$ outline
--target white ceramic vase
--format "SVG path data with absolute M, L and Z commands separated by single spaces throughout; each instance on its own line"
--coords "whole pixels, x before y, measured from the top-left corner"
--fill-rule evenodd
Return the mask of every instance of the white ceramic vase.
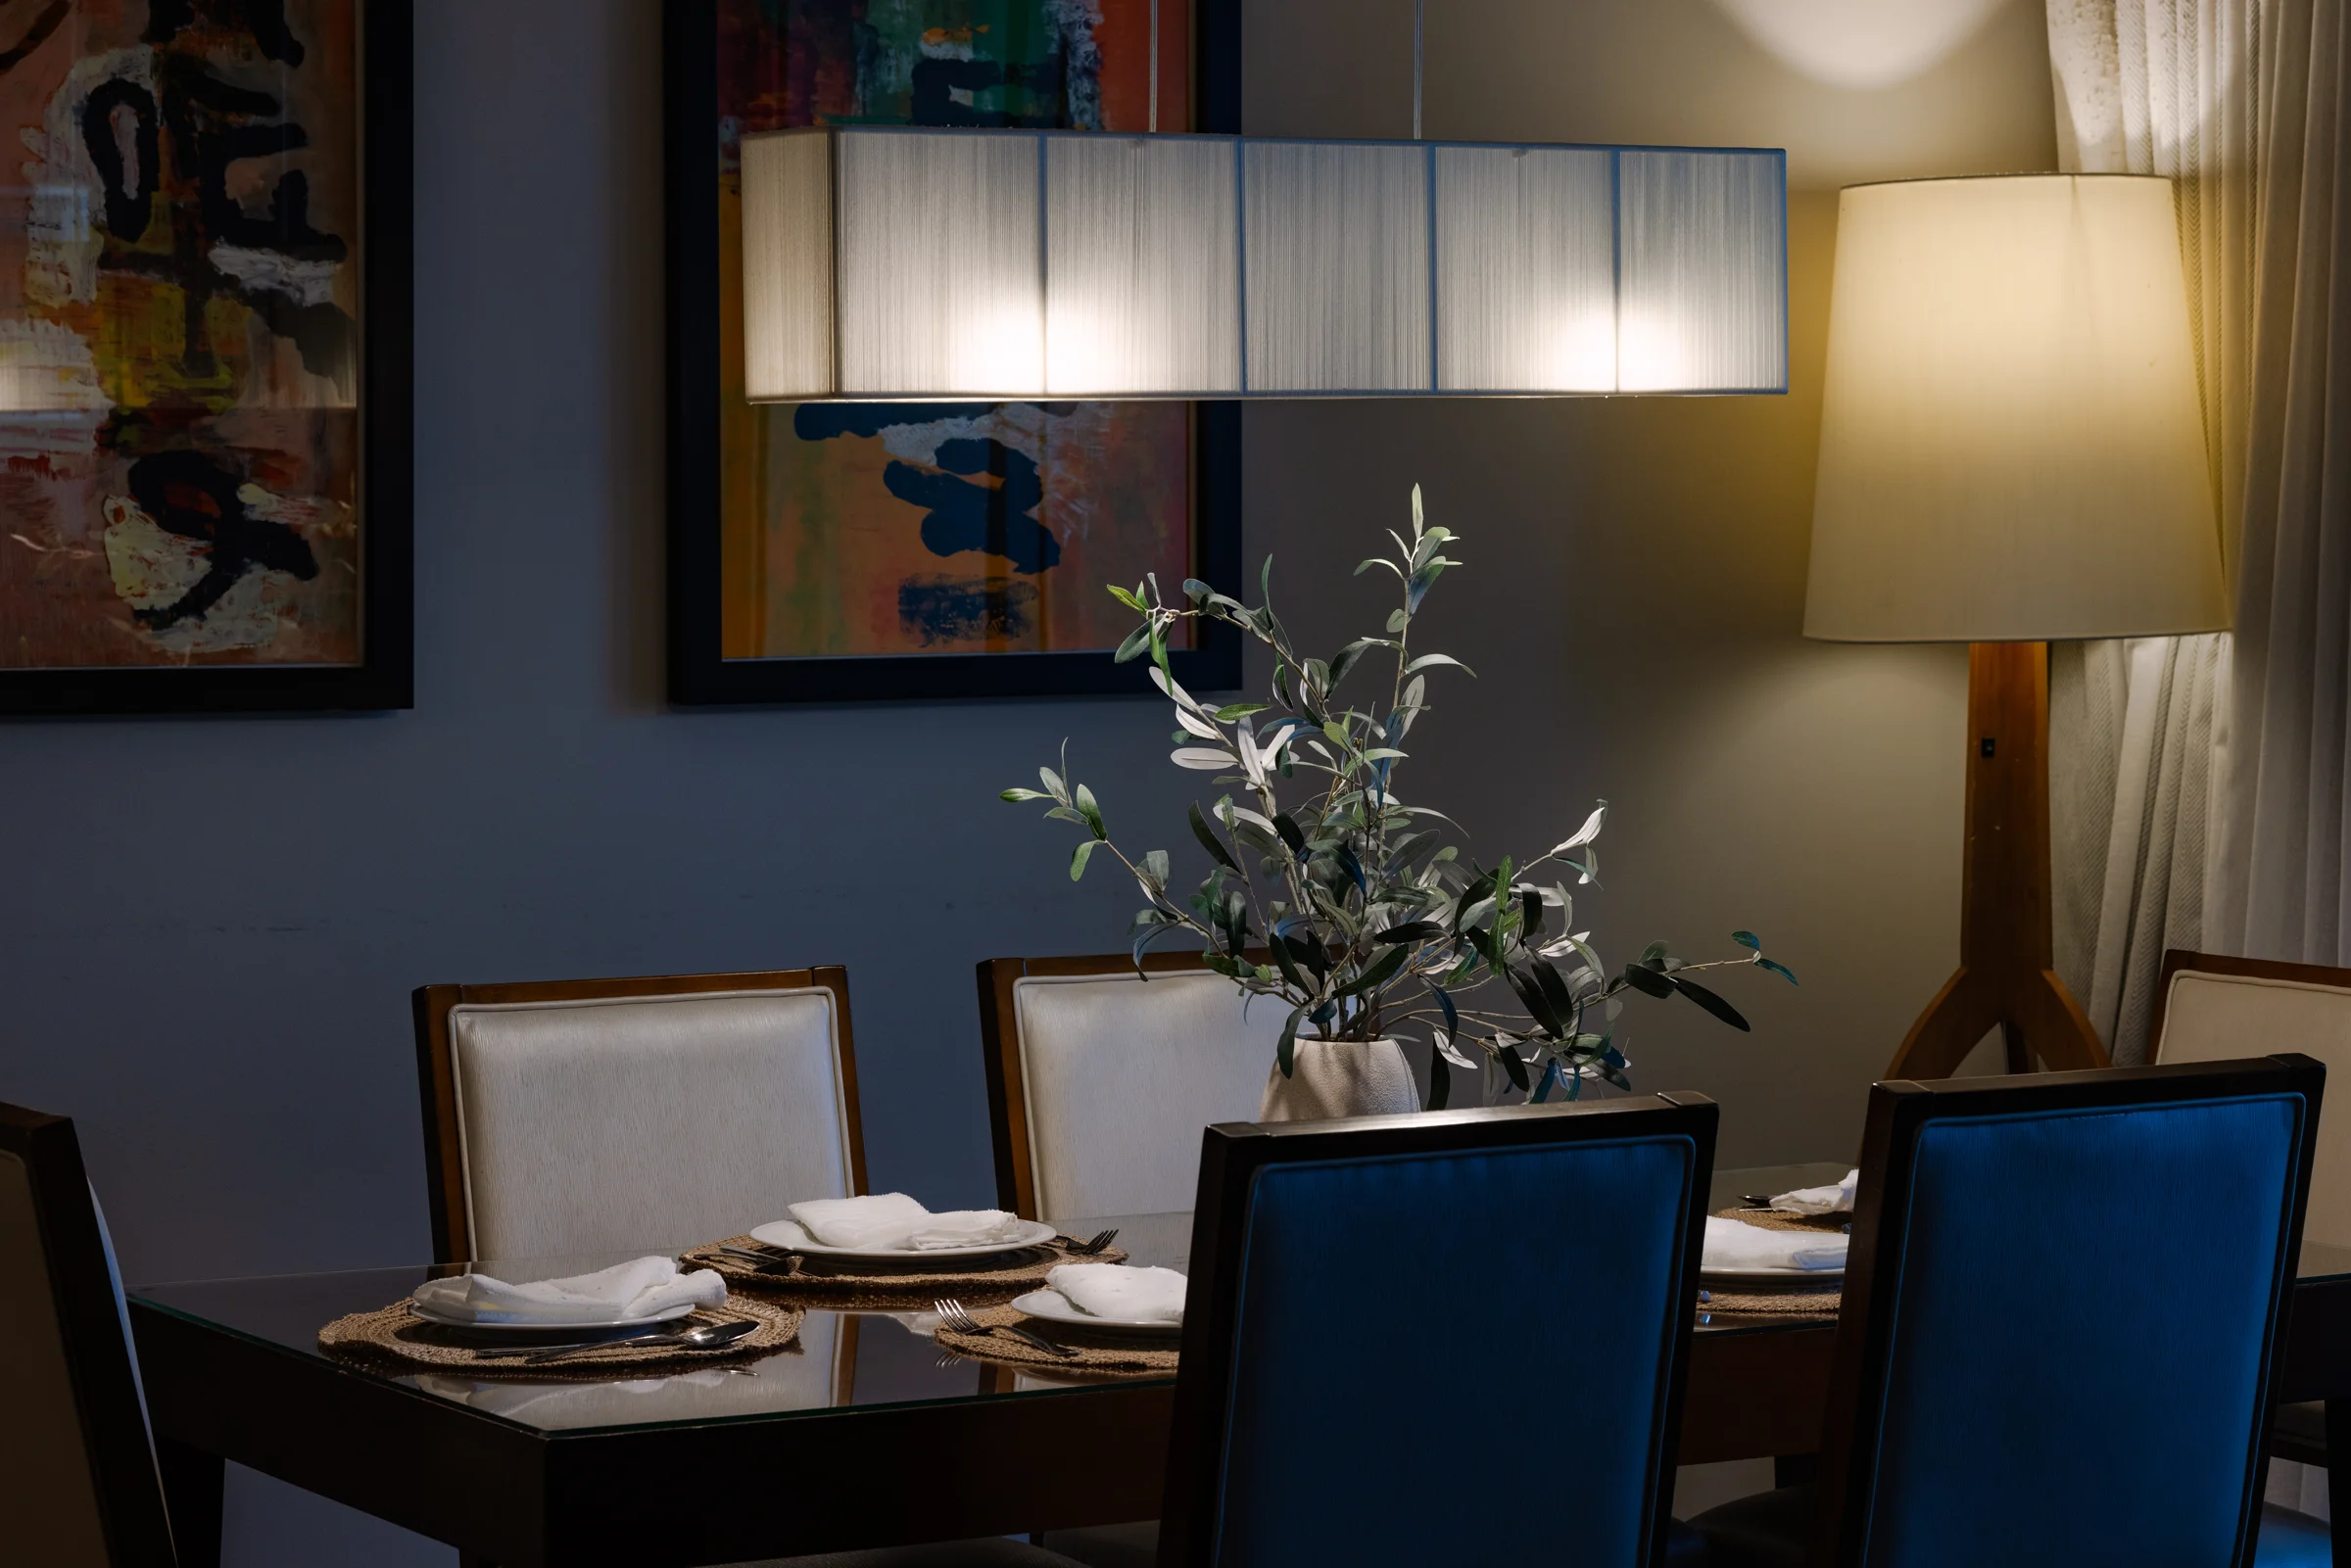
M 1407 1114 L 1420 1110 L 1418 1089 L 1398 1042 L 1391 1039 L 1358 1042 L 1300 1039 L 1295 1042 L 1292 1075 L 1285 1077 L 1276 1064 L 1271 1070 L 1260 1111 L 1261 1122 L 1313 1120 L 1377 1115 Z

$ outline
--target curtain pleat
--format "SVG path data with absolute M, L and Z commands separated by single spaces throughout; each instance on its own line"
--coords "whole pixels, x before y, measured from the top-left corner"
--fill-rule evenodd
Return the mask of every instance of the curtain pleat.
M 2203 945 L 2220 751 L 2228 736 L 2230 639 L 2218 636 L 2053 645 L 2051 650 L 2053 906 L 2058 967 L 2119 1063 L 2142 1062 L 2163 951 Z M 2217 521 L 2226 551 L 2236 538 L 2245 462 L 2255 165 L 2259 120 L 2255 61 L 2261 11 L 2255 0 L 2049 0 L 2047 9 L 2063 166 L 2074 171 L 2159 174 L 2175 180 Z
M 2345 711 L 2351 660 L 2351 540 L 2346 527 L 2346 421 L 2351 421 L 2351 346 L 2335 328 L 2351 210 L 2344 191 L 2346 46 L 2341 0 L 2272 6 L 2263 30 L 2263 194 L 2257 250 L 2252 436 L 2237 609 L 2238 650 L 2233 687 L 2236 736 L 2224 787 L 2223 839 L 2208 917 L 2222 943 L 2249 955 L 2333 965 L 2351 963 L 2345 784 L 2351 727 Z
M 2334 966 L 2351 965 L 2351 214 L 2346 0 L 2048 0 L 2050 35 L 2068 166 L 2164 173 L 2181 180 L 2183 247 L 2195 308 L 2208 434 L 2236 607 L 2233 637 L 2067 648 L 2053 664 L 2052 703 L 2071 723 L 2053 741 L 2060 958 L 2123 1061 L 2139 1059 L 2151 992 L 2141 980 L 2166 944 Z M 2326 1517 L 2326 1472 L 2279 1461 L 2271 1467 L 2270 1498 Z

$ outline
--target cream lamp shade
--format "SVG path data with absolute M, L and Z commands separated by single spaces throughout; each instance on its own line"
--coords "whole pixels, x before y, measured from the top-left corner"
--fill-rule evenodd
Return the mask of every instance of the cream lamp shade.
M 2223 629 L 2229 621 L 2172 187 L 2160 177 L 2037 174 L 1854 186 L 1842 193 L 1805 629 L 1812 639 L 1882 641 L 2036 641 L 2182 634 Z
M 743 150 L 745 373 L 753 402 L 1029 398 L 1161 399 L 1785 392 L 1787 375 L 1785 155 L 1775 151 L 1530 146 L 853 126 L 747 135 Z

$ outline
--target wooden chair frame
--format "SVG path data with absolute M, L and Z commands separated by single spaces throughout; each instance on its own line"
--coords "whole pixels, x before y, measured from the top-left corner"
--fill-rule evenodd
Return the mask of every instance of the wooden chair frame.
M 419 987 L 412 994 L 422 1104 L 428 1196 L 436 1262 L 444 1264 L 475 1262 L 468 1211 L 450 1020 L 456 1007 L 660 998 L 718 993 L 823 989 L 831 992 L 838 1022 L 838 1047 L 853 1195 L 867 1191 L 867 1172 L 845 968 L 830 966 L 805 970 L 494 984 L 438 984 Z
M 2273 1335 L 2262 1367 L 2262 1417 L 2249 1435 L 2251 1481 L 2233 1565 L 2250 1564 L 2266 1468 L 2264 1441 L 2277 1401 L 2279 1367 L 2275 1332 L 2282 1303 L 2293 1285 L 2325 1078 L 2324 1066 L 2305 1055 L 2280 1055 L 2254 1062 L 2202 1063 L 2009 1077 L 1883 1082 L 1872 1086 L 1824 1433 L 1810 1561 L 1838 1568 L 1859 1568 L 1867 1543 L 1868 1511 L 1878 1458 L 1876 1441 L 1892 1367 L 1895 1311 L 1894 1281 L 1906 1241 L 1917 1146 L 1927 1126 L 1942 1118 L 2107 1110 L 2179 1100 L 2189 1089 L 2219 1097 L 2300 1093 L 2305 1100 L 2295 1178 L 2298 1184 L 2272 1287 Z
M 109 1560 L 117 1568 L 173 1568 L 175 1558 L 170 1529 L 138 1390 L 73 1124 L 68 1119 L 0 1103 L 0 1150 L 24 1162 L 82 1440 L 106 1538 Z
M 1022 1046 L 1016 992 L 1017 982 L 1028 977 L 1113 976 L 1134 974 L 1137 966 L 1129 954 L 1036 959 L 1004 958 L 983 961 L 976 968 L 998 1207 L 1027 1219 L 1039 1219 Z M 1195 954 L 1146 954 L 1140 969 L 1147 974 L 1209 973 Z
M 1683 1134 L 1696 1144 L 1686 1217 L 1686 1231 L 1656 1406 L 1659 1457 L 1646 1510 L 1649 1564 L 1665 1563 L 1672 1493 L 1719 1115 L 1714 1101 L 1695 1093 L 1671 1093 L 1595 1102 L 1490 1108 L 1331 1121 L 1265 1124 L 1227 1123 L 1205 1128 L 1190 1256 L 1193 1271 L 1171 1433 L 1158 1559 L 1161 1568 L 1205 1568 L 1214 1561 L 1240 1285 L 1250 1205 L 1259 1172 L 1273 1164 L 1452 1153 L 1547 1141 L 1569 1143 Z

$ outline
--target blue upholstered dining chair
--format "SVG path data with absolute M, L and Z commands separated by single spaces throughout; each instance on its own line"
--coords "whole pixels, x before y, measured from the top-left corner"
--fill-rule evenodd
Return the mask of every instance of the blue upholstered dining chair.
M 99 1212 L 88 1185 L 72 1121 L 0 1104 L 0 1558 L 49 1568 L 171 1568 L 175 1561 L 166 1507 L 142 1408 L 119 1285 Z
M 1191 1252 L 1191 1282 L 1158 1551 L 1160 1568 L 1637 1568 L 1661 1561 L 1717 1109 L 1701 1096 L 1654 1096 L 1600 1103 L 1206 1129 Z
M 2328 1561 L 2325 1526 L 2261 1504 L 2280 1305 L 2295 1276 L 2325 1073 L 2315 1060 L 2286 1056 L 2175 1067 L 1879 1085 L 1873 1088 L 1818 1482 L 1732 1502 L 1690 1521 L 1716 1568 L 2222 1568 Z

